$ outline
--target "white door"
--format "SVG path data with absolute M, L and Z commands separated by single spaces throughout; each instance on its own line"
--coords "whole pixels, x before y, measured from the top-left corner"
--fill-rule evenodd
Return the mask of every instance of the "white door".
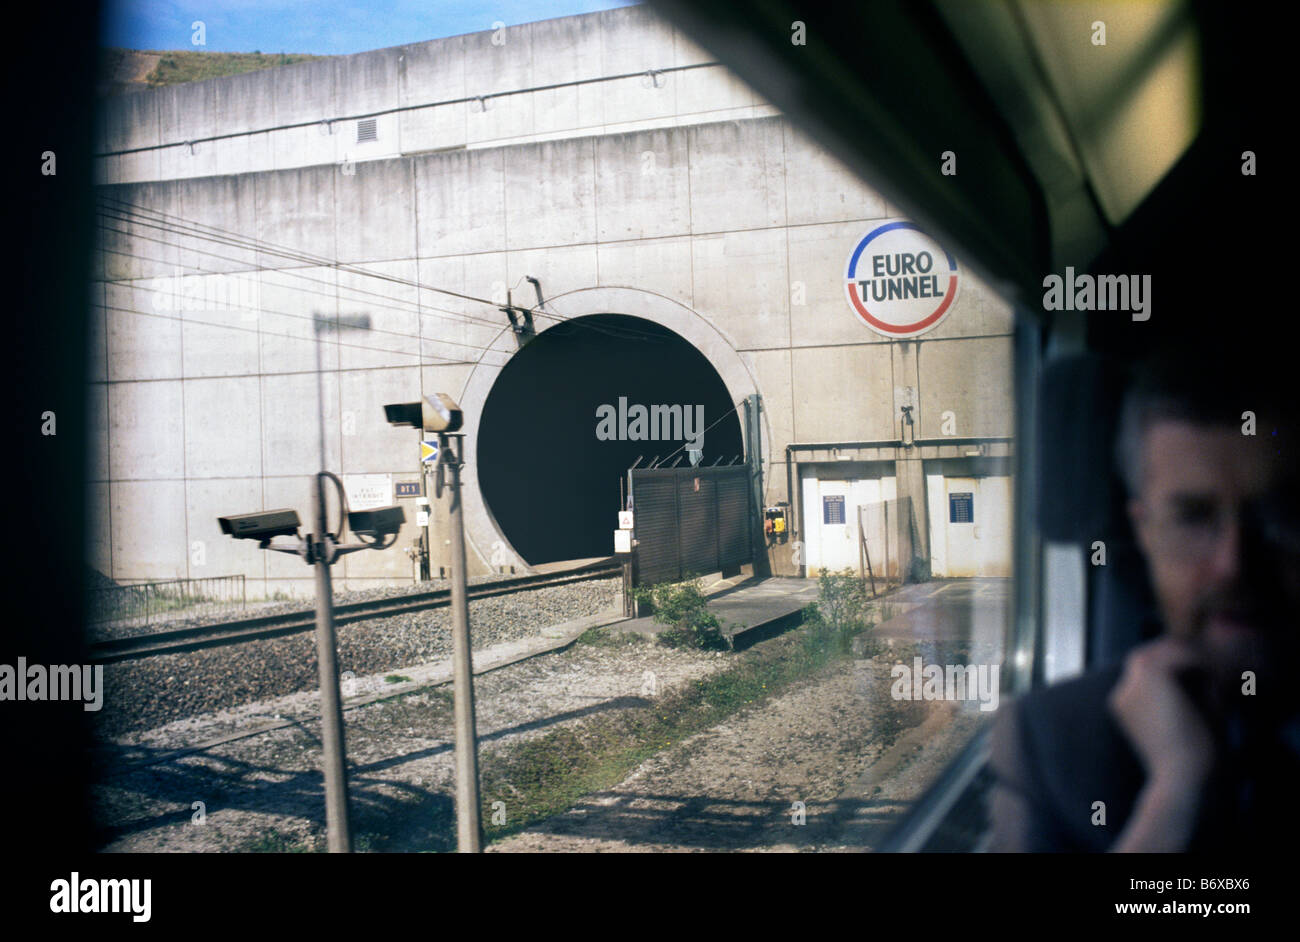
M 807 541 L 808 576 L 815 578 L 821 570 L 840 571 L 846 568 L 856 573 L 860 567 L 861 508 L 881 508 L 881 500 L 895 499 L 896 478 L 831 479 L 827 480 L 805 477 L 803 483 L 804 536 Z M 872 565 L 878 565 L 873 554 Z
M 818 550 L 818 563 L 820 568 L 836 571 L 846 568 L 857 570 L 857 540 L 856 509 L 850 481 L 842 480 L 823 480 L 818 482 L 818 504 L 815 510 L 821 523 Z
M 1011 511 L 1011 478 L 1004 476 L 974 478 L 944 478 L 941 491 L 942 502 L 931 502 L 932 526 L 932 568 L 935 576 L 952 578 L 973 577 L 1009 577 L 1011 573 L 1012 516 Z M 932 480 L 932 495 L 936 489 L 937 480 Z

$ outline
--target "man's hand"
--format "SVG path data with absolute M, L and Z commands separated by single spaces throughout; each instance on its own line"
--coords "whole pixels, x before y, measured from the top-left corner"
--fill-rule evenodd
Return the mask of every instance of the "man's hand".
M 1147 770 L 1147 780 L 1127 827 L 1114 848 L 1129 851 L 1182 850 L 1188 845 L 1198 815 L 1203 789 L 1215 763 L 1215 742 L 1207 721 L 1177 679 L 1179 671 L 1205 666 L 1195 646 L 1179 638 L 1166 637 L 1139 647 L 1127 657 L 1123 675 L 1109 697 L 1108 706 Z
M 1140 758 L 1151 779 L 1204 780 L 1214 764 L 1214 739 L 1201 713 L 1177 679 L 1178 672 L 1204 666 L 1201 656 L 1191 644 L 1178 638 L 1166 637 L 1137 648 L 1126 658 L 1123 675 L 1109 697 L 1109 707 Z

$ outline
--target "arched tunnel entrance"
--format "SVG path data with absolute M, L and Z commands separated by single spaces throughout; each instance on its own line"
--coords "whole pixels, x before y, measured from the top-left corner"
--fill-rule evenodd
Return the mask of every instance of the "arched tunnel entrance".
M 478 480 L 483 498 L 507 539 L 528 564 L 611 555 L 620 501 L 620 479 L 640 455 L 642 468 L 657 456 L 661 461 L 675 452 L 687 465 L 687 438 L 703 430 L 701 466 L 728 463 L 743 453 L 740 419 L 725 384 L 704 355 L 680 335 L 649 320 L 615 313 L 576 317 L 540 333 L 504 365 L 483 406 L 476 442 Z

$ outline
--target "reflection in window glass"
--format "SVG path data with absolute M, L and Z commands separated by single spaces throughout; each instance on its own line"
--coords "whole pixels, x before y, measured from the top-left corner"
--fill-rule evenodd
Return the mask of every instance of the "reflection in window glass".
M 318 582 L 303 558 L 223 533 L 218 517 L 290 509 L 312 531 L 318 471 L 329 470 L 327 528 L 338 531 L 343 512 L 403 508 L 395 544 L 342 557 L 332 567 L 335 604 L 411 603 L 405 610 L 351 609 L 336 630 L 354 846 L 374 850 L 451 850 L 457 846 L 451 610 L 415 604 L 458 574 L 449 497 L 427 472 L 448 455 L 432 435 L 390 426 L 383 407 L 446 393 L 464 410 L 463 520 L 469 584 L 546 577 L 610 560 L 616 545 L 635 548 L 599 573 L 470 599 L 482 833 L 493 851 L 871 849 L 997 709 L 1012 566 L 1012 312 L 949 245 L 941 244 L 648 9 L 638 6 L 502 29 L 512 62 L 559 63 L 578 72 L 501 74 L 498 42 L 450 38 L 366 53 L 328 63 L 335 97 L 300 94 L 323 64 L 309 62 L 232 77 L 135 94 L 136 106 L 106 103 L 97 210 L 102 224 L 94 290 L 89 563 L 102 577 L 91 642 L 112 645 L 256 615 L 288 616 L 311 606 Z M 297 634 L 108 662 L 95 793 L 105 850 L 320 849 L 327 845 L 316 659 L 308 616 Z M 467 104 L 451 73 L 498 76 L 500 93 Z M 158 126 L 156 117 L 175 96 L 185 99 L 185 128 Z M 210 104 L 275 101 L 280 128 L 253 105 L 237 114 Z M 353 120 L 364 154 L 340 146 Z M 380 98 L 410 107 L 374 116 Z

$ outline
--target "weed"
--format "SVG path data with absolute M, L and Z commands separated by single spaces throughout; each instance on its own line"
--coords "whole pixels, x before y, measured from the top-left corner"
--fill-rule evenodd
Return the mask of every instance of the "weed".
M 577 638 L 575 643 L 600 647 L 621 647 L 645 644 L 648 640 L 640 635 L 630 632 L 615 632 L 606 627 L 598 627 L 590 629 Z
M 641 586 L 634 589 L 634 594 L 638 602 L 650 605 L 654 612 L 654 621 L 667 627 L 659 635 L 659 641 L 669 647 L 688 647 L 709 650 L 727 649 L 731 646 L 718 618 L 707 610 L 707 602 L 698 579 L 692 579 L 681 583 L 663 583 L 651 586 Z

